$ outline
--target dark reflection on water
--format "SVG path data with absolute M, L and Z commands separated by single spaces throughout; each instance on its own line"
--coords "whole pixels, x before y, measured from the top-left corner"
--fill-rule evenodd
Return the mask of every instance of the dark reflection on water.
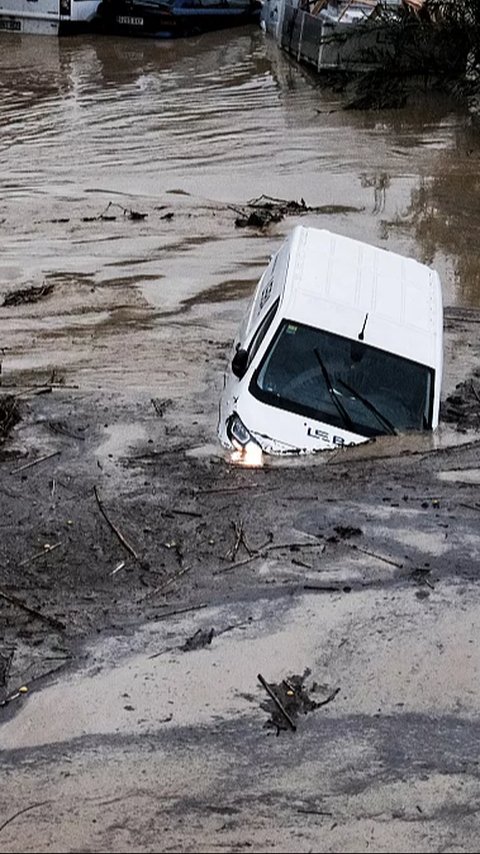
M 237 204 L 264 193 L 281 198 L 304 198 L 312 205 L 350 205 L 361 209 L 357 212 L 310 218 L 310 222 L 413 255 L 438 266 L 444 282 L 446 303 L 480 306 L 480 275 L 475 257 L 479 239 L 479 181 L 480 142 L 461 107 L 447 100 L 419 97 L 417 103 L 403 110 L 356 113 L 341 111 L 341 96 L 322 85 L 314 75 L 294 65 L 256 26 L 193 38 L 161 42 L 95 37 L 62 39 L 0 36 L 0 217 L 27 217 L 33 200 L 39 199 L 51 213 L 60 199 L 82 200 L 98 196 L 99 209 L 113 194 L 156 199 L 176 190 L 192 201 L 209 199 Z M 231 280 L 226 266 L 211 280 L 207 268 L 198 285 L 199 293 Z M 196 241 L 193 224 L 179 227 L 178 240 L 190 248 Z M 237 261 L 244 268 L 251 258 L 251 242 L 245 241 Z M 280 224 L 270 241 L 279 239 L 292 223 Z M 258 249 L 258 258 L 267 253 L 268 235 Z M 223 240 L 219 229 L 210 239 Z M 205 239 L 204 230 L 198 237 L 199 246 Z M 238 238 L 231 255 L 241 247 Z

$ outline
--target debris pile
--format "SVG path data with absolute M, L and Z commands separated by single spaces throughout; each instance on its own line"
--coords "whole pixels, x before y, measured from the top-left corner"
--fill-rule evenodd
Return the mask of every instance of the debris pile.
M 328 686 L 321 686 L 314 682 L 307 688 L 305 682 L 312 672 L 307 668 L 302 675 L 292 675 L 278 683 L 268 683 L 261 674 L 257 674 L 260 683 L 267 692 L 270 698 L 261 703 L 261 707 L 271 715 L 265 726 L 275 728 L 278 736 L 280 731 L 290 729 L 295 732 L 297 726 L 296 722 L 299 715 L 304 715 L 331 702 L 340 691 L 339 687 L 329 691 Z M 325 695 L 320 699 L 312 699 L 311 694 Z
M 242 207 L 228 206 L 238 214 L 234 226 L 243 228 L 247 227 L 264 228 L 273 223 L 279 222 L 289 215 L 301 215 L 309 213 L 326 214 L 333 214 L 355 212 L 361 210 L 355 207 L 339 205 L 308 206 L 302 197 L 300 201 L 279 199 L 263 194 L 257 198 L 249 201 Z
M 448 397 L 443 404 L 441 410 L 441 417 L 444 421 L 456 424 L 456 429 L 461 432 L 470 429 L 476 429 L 480 428 L 480 371 L 476 370 L 473 377 L 458 384 L 455 389 L 455 392 Z
M 52 284 L 45 284 L 42 286 L 33 286 L 11 292 L 4 297 L 3 306 L 14 306 L 27 303 L 34 303 L 48 296 L 53 291 L 54 285 Z

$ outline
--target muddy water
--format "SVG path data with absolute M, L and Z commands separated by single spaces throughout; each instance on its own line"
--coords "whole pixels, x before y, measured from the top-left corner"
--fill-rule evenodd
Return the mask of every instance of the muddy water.
M 2 36 L 0 58 L 0 220 L 4 220 L 0 280 L 2 291 L 16 281 L 32 281 L 59 270 L 92 275 L 96 281 L 110 279 L 113 262 L 119 277 L 128 273 L 152 304 L 172 308 L 181 299 L 230 283 L 229 298 L 247 292 L 262 261 L 293 223 L 282 222 L 264 239 L 237 232 L 231 217 L 215 223 L 211 205 L 242 203 L 263 193 L 282 198 L 304 198 L 308 204 L 358 207 L 358 211 L 307 217 L 310 222 L 405 252 L 437 265 L 443 275 L 446 304 L 480 306 L 480 276 L 477 266 L 480 143 L 461 106 L 429 97 L 401 111 L 355 113 L 340 111 L 341 98 L 291 62 L 256 27 L 235 31 L 176 41 L 151 43 L 132 39 L 88 37 L 60 39 Z M 80 225 L 82 216 L 99 214 L 109 202 L 117 203 L 116 213 L 136 205 L 136 200 L 149 203 L 150 224 L 127 235 Z M 154 226 L 153 206 L 165 205 L 186 215 L 177 217 L 174 230 Z M 174 282 L 174 288 L 154 286 L 160 277 Z M 49 222 L 71 216 L 70 223 Z
M 248 297 L 266 261 L 292 226 L 299 222 L 324 227 L 411 255 L 439 268 L 447 307 L 480 307 L 480 273 L 477 263 L 480 142 L 462 105 L 437 97 L 418 95 L 406 110 L 362 113 L 342 110 L 342 96 L 290 61 L 257 27 L 187 39 L 155 42 L 92 36 L 61 39 L 1 36 L 0 61 L 0 296 L 31 285 L 54 285 L 52 296 L 37 303 L 2 308 L 3 385 L 27 385 L 59 376 L 87 390 L 142 392 L 176 399 L 201 441 L 214 441 L 217 402 L 226 356 Z M 331 206 L 328 212 L 288 218 L 262 232 L 235 227 L 238 206 L 263 194 L 282 199 L 304 199 L 308 206 Z M 458 355 L 447 363 L 446 376 L 450 388 L 472 368 Z M 132 210 L 143 217 L 131 220 Z

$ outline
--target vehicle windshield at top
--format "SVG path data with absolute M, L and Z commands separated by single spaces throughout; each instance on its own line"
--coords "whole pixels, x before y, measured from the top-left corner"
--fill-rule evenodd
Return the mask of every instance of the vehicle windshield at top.
M 433 385 L 433 370 L 423 365 L 352 339 L 290 321 L 284 320 L 252 379 L 250 390 L 255 397 L 268 404 L 330 424 L 367 437 L 388 433 L 431 429 Z

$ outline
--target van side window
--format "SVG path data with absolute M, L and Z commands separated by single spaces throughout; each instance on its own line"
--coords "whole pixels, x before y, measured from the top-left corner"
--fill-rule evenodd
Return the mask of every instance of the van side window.
M 279 299 L 277 299 L 268 312 L 258 328 L 252 340 L 248 349 L 248 359 L 247 366 L 250 365 L 258 350 L 275 316 L 279 303 Z

